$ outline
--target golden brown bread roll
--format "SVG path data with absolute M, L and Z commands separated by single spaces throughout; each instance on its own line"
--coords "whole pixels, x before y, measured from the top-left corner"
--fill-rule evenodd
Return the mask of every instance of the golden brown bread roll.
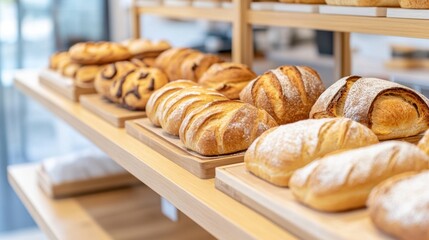
M 187 48 L 172 48 L 170 49 L 165 51 L 156 58 L 155 63 L 155 67 L 156 67 L 164 71 L 165 72 L 170 60 L 172 57 L 180 52 L 185 50 Z
M 404 173 L 391 178 L 381 183 L 372 190 L 367 202 L 371 219 L 376 226 L 383 231 L 399 239 L 425 240 L 429 239 L 429 190 L 428 186 L 429 180 L 429 170 L 421 173 Z
M 160 127 L 159 116 L 158 111 L 162 111 L 158 108 L 164 100 L 171 94 L 184 88 L 187 88 L 192 86 L 196 86 L 196 83 L 192 81 L 188 80 L 178 80 L 169 83 L 165 85 L 161 88 L 154 92 L 149 99 L 147 104 L 146 107 L 146 113 L 148 117 L 152 124 L 158 127 Z
M 213 64 L 203 75 L 198 82 L 203 86 L 212 88 L 223 94 L 230 99 L 239 99 L 239 95 L 242 90 L 246 87 L 249 82 L 257 77 L 257 76 L 247 65 L 229 62 Z
M 310 67 L 300 66 L 282 66 L 278 68 L 267 72 L 250 82 L 243 90 L 240 94 L 240 99 L 257 107 L 265 110 L 276 119 L 278 124 L 283 124 L 295 122 L 300 120 L 307 119 L 311 108 L 325 88 L 317 72 Z
M 296 171 L 291 178 L 290 183 L 290 188 L 297 199 L 304 204 L 316 209 L 324 211 L 341 211 L 363 207 L 372 189 L 381 182 L 393 176 L 403 173 L 413 171 L 421 171 L 429 168 L 429 157 L 414 145 L 406 142 L 394 141 L 389 141 L 378 144 L 331 155 L 313 162 L 303 168 Z
M 226 100 L 222 100 L 208 103 L 200 107 L 189 113 L 183 121 L 180 128 L 180 138 L 183 144 L 188 148 L 200 154 L 209 156 L 216 155 L 227 154 L 241 151 L 247 149 L 254 140 L 265 131 L 278 125 L 274 119 L 265 111 L 240 101 Z
M 360 124 L 349 119 L 343 118 L 335 118 L 333 119 L 303 120 L 295 123 L 279 126 L 268 131 L 255 140 L 246 153 L 244 159 L 246 167 L 251 173 L 265 180 L 278 186 L 288 186 L 290 178 L 295 171 L 316 159 L 332 153 L 344 150 L 351 149 L 378 143 L 377 137 L 371 130 Z
M 186 48 L 173 48 L 164 52 L 160 55 L 158 57 L 155 62 L 155 66 L 159 68 L 165 72 L 169 78 L 170 81 L 179 80 L 177 79 L 182 79 L 181 65 L 186 58 L 197 51 L 192 49 Z
M 200 106 L 213 101 L 224 100 L 228 100 L 225 96 L 211 89 L 203 88 L 199 86 L 194 86 L 196 87 L 191 87 L 182 89 L 171 94 L 160 104 L 159 109 L 158 116 L 160 124 L 164 131 L 172 135 L 179 136 L 179 129 L 182 122 L 186 115 L 194 109 Z
M 113 62 L 117 61 L 126 60 L 132 57 L 132 56 L 128 49 L 120 44 L 111 42 L 86 42 L 82 43 L 78 43 L 72 46 L 69 51 L 70 56 L 73 61 L 77 63 L 86 65 L 99 64 L 104 64 Z
M 57 70 L 59 66 L 59 62 L 60 62 L 65 59 L 70 59 L 69 53 L 65 51 L 61 52 L 57 52 L 51 55 L 49 62 L 49 68 L 53 70 Z
M 96 91 L 104 97 L 112 101 L 117 101 L 117 98 L 110 95 L 110 88 L 113 82 L 117 80 L 130 71 L 139 67 L 147 67 L 145 63 L 140 60 L 134 58 L 128 61 L 120 61 L 106 65 L 99 71 L 95 79 L 94 84 Z
M 147 39 L 130 39 L 123 42 L 122 43 L 123 45 L 127 47 L 129 51 L 133 56 L 134 57 L 138 58 L 155 57 L 159 56 L 162 52 L 167 50 L 171 48 L 170 44 L 166 41 L 165 40 L 155 41 L 151 41 Z
M 144 110 L 146 106 L 148 100 L 152 93 L 163 86 L 168 83 L 168 79 L 166 75 L 160 70 L 156 68 L 149 68 L 141 67 L 130 71 L 124 75 L 119 79 L 114 81 L 110 89 L 110 95 L 116 98 L 116 102 L 120 102 L 125 108 L 132 110 Z
M 213 64 L 222 62 L 221 58 L 215 55 L 210 54 L 206 54 L 199 52 L 194 52 L 188 56 L 183 62 L 181 66 L 181 74 L 182 74 L 181 78 L 191 80 L 197 82 L 201 77 Z
M 101 70 L 104 66 L 96 65 L 81 65 L 77 70 L 74 77 L 76 85 L 79 86 L 84 87 L 93 86 L 94 81 L 97 75 Z
M 427 98 L 411 89 L 396 83 L 374 78 L 364 78 L 357 76 L 350 76 L 339 80 L 326 90 L 317 101 L 312 108 L 310 115 L 311 118 L 340 117 L 347 117 L 359 122 L 369 127 L 377 135 L 380 140 L 384 140 L 411 136 L 416 135 L 428 129 L 429 125 L 429 111 Z

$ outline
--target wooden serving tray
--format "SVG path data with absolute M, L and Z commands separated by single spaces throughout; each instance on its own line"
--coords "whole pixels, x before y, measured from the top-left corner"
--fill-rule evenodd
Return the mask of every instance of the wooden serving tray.
M 52 70 L 46 69 L 40 71 L 39 76 L 39 80 L 41 84 L 75 102 L 79 102 L 79 96 L 87 94 L 91 94 L 96 93 L 95 89 L 92 85 L 85 87 L 76 86 L 72 78 L 65 77 L 58 73 Z
M 78 181 L 59 184 L 53 184 L 46 173 L 42 169 L 41 167 L 38 167 L 37 172 L 37 180 L 40 187 L 49 197 L 54 198 L 61 198 L 68 197 L 111 189 L 138 184 L 141 184 L 141 181 L 136 178 L 128 172 L 114 175 Z
M 288 188 L 282 188 L 271 184 L 253 175 L 246 170 L 244 163 L 216 168 L 215 187 L 233 198 L 265 216 L 274 222 L 302 239 L 344 239 L 351 240 L 390 239 L 390 237 L 377 230 L 370 220 L 367 210 L 363 209 L 340 213 L 326 213 L 317 211 L 307 207 L 297 202 Z
M 132 111 L 121 107 L 114 103 L 108 101 L 98 94 L 92 94 L 88 95 L 84 95 L 80 96 L 80 102 L 82 106 L 95 114 L 106 121 L 115 126 L 122 129 L 125 125 L 125 121 L 135 119 L 146 117 L 146 113 L 143 111 Z
M 173 136 L 166 133 L 160 128 L 153 126 L 149 119 L 145 118 L 126 122 L 126 129 L 128 133 L 150 147 L 157 151 L 164 156 L 190 172 L 196 176 L 203 179 L 212 178 L 215 176 L 215 168 L 217 167 L 235 163 L 242 162 L 244 158 L 244 152 L 241 152 L 233 154 L 207 157 L 186 149 L 178 137 Z

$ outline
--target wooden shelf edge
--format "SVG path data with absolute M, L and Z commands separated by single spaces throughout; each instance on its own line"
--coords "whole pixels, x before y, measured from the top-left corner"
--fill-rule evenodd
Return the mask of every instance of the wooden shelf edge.
M 231 9 L 215 8 L 205 8 L 183 7 L 153 6 L 155 7 L 137 7 L 138 14 L 148 14 L 167 17 L 183 19 L 188 20 L 196 19 L 216 21 L 227 22 L 232 22 L 233 12 Z

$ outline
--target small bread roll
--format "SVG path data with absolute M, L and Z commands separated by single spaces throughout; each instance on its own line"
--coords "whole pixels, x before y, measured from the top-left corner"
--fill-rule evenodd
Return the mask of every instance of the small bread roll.
M 195 52 L 191 54 L 182 62 L 181 69 L 182 79 L 186 79 L 191 80 L 197 82 L 201 77 L 213 64 L 222 62 L 221 58 L 215 55 L 210 54 L 206 54 L 199 52 Z
M 59 66 L 59 62 L 63 60 L 64 59 L 70 59 L 69 53 L 65 51 L 61 52 L 57 52 L 51 55 L 49 62 L 49 68 L 53 70 L 57 70 Z
M 194 109 L 209 102 L 221 100 L 228 100 L 225 96 L 211 89 L 208 89 L 197 86 L 194 87 L 186 88 L 180 90 L 173 93 L 164 100 L 159 107 L 159 117 L 160 124 L 164 131 L 172 135 L 179 136 L 179 129 L 182 122 L 186 115 Z
M 372 190 L 367 202 L 371 219 L 376 226 L 383 231 L 399 239 L 425 240 L 429 239 L 429 190 L 428 186 L 429 180 L 429 170 L 421 173 L 407 173 L 395 176 L 381 183 Z
M 243 90 L 240 94 L 240 99 L 255 106 L 266 110 L 269 114 L 275 118 L 278 124 L 286 124 L 309 118 L 311 108 L 325 88 L 317 72 L 313 68 L 302 66 L 282 66 L 278 68 L 267 72 L 250 82 Z
M 240 101 L 226 100 L 211 102 L 201 106 L 188 114 L 181 124 L 180 131 L 180 138 L 183 144 L 189 149 L 203 155 L 209 156 L 233 153 L 247 149 L 253 141 L 265 131 L 278 125 L 274 119 L 265 111 Z
M 265 180 L 278 186 L 288 186 L 290 178 L 294 171 L 308 164 L 314 160 L 331 153 L 343 150 L 351 149 L 378 143 L 376 135 L 368 128 L 358 123 L 346 118 L 337 118 L 333 119 L 305 120 L 290 124 L 280 126 L 266 132 L 257 139 L 253 143 L 245 154 L 244 161 L 247 169 L 255 175 Z
M 217 91 L 223 94 L 230 99 L 239 99 L 239 95 L 242 90 L 246 87 L 249 82 L 258 76 L 247 66 L 243 64 L 233 63 L 229 62 L 213 64 L 202 76 L 199 81 L 201 85 L 206 87 L 215 89 Z
M 197 51 L 192 49 L 186 48 L 173 48 L 171 49 L 166 51 L 161 54 L 157 59 L 154 65 L 164 71 L 167 75 L 170 81 L 179 80 L 177 79 L 182 79 L 182 75 L 181 68 L 183 62 L 188 56 L 197 52 Z
M 74 77 L 77 86 L 85 87 L 92 86 L 97 75 L 101 70 L 104 66 L 96 65 L 84 65 L 77 69 L 77 70 Z
M 153 125 L 160 127 L 159 116 L 158 111 L 162 111 L 158 109 L 160 108 L 159 107 L 164 100 L 168 98 L 171 94 L 184 88 L 192 87 L 198 85 L 194 82 L 189 80 L 178 80 L 169 83 L 153 93 L 149 99 L 147 104 L 146 107 L 146 112 L 147 116 Z
M 147 39 L 130 39 L 123 42 L 122 43 L 123 45 L 127 47 L 131 54 L 136 58 L 156 57 L 158 56 L 163 52 L 171 48 L 170 44 L 166 41 L 165 40 L 155 41 L 151 41 Z
M 406 142 L 394 141 L 389 141 L 378 144 L 335 154 L 315 161 L 294 173 L 290 181 L 290 188 L 297 199 L 306 205 L 318 210 L 332 212 L 364 207 L 371 190 L 382 181 L 399 174 L 414 171 L 421 171 L 429 168 L 429 157 L 414 145 Z
M 72 46 L 69 51 L 70 56 L 73 61 L 80 64 L 87 65 L 91 65 L 104 64 L 113 62 L 117 61 L 126 60 L 132 57 L 132 56 L 128 49 L 124 46 L 120 44 L 111 42 L 85 42 L 83 43 L 78 43 Z

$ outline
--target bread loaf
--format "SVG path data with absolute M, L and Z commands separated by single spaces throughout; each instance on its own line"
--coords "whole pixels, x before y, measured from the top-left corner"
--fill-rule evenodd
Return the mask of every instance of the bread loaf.
M 213 64 L 202 76 L 198 82 L 203 86 L 214 89 L 223 94 L 230 99 L 238 99 L 240 93 L 243 89 L 249 82 L 257 77 L 257 76 L 250 68 L 243 64 L 233 63 L 229 62 Z
M 133 57 L 138 58 L 156 57 L 158 56 L 163 52 L 171 48 L 170 44 L 166 41 L 163 40 L 159 41 L 151 41 L 147 39 L 130 39 L 123 42 L 121 43 L 125 46 L 126 46 Z
M 429 9 L 429 0 L 399 0 L 399 3 L 401 8 L 418 9 Z
M 58 72 L 64 76 L 67 77 L 74 78 L 78 69 L 82 66 L 81 65 L 76 63 L 72 62 L 70 58 L 63 58 L 58 62 L 58 66 L 57 71 Z
M 331 5 L 351 6 L 370 7 L 396 7 L 400 6 L 398 0 L 326 0 L 326 4 Z
M 385 181 L 373 189 L 368 199 L 369 211 L 371 219 L 378 228 L 387 233 L 399 239 L 425 240 L 429 239 L 429 190 L 428 186 L 429 180 L 429 170 L 418 174 L 414 173 L 407 173 L 395 176 Z
M 59 64 L 62 60 L 66 59 L 70 59 L 69 53 L 64 51 L 62 52 L 57 52 L 51 55 L 49 62 L 49 68 L 53 70 L 57 70 L 59 66 Z
M 221 100 L 227 100 L 227 98 L 221 94 L 211 89 L 208 89 L 197 86 L 193 87 L 185 88 L 175 92 L 171 94 L 160 104 L 159 109 L 159 113 L 158 111 L 160 124 L 164 131 L 172 135 L 179 136 L 179 129 L 182 122 L 186 115 L 194 109 L 209 102 Z
M 380 79 L 370 78 L 364 78 L 357 76 L 350 76 L 339 80 L 326 90 L 320 97 L 314 105 L 310 113 L 310 118 L 341 117 L 347 117 L 359 122 L 367 126 L 382 140 L 406 137 L 416 135 L 428 129 L 429 123 L 429 111 L 427 98 L 413 90 L 399 84 Z
M 264 110 L 258 109 L 251 105 L 238 101 L 228 100 L 209 102 L 189 113 L 183 121 L 180 128 L 180 139 L 187 148 L 203 155 L 211 156 L 216 155 L 227 154 L 241 151 L 247 149 L 254 140 L 265 131 L 277 125 L 274 119 Z
M 117 61 L 126 60 L 132 57 L 132 56 L 128 49 L 120 44 L 116 43 L 108 42 L 86 42 L 84 43 L 78 43 L 72 46 L 69 51 L 71 59 L 75 62 L 81 64 L 87 65 L 98 64 L 104 64 L 113 62 Z
M 412 171 L 421 171 L 429 168 L 429 157 L 414 145 L 406 142 L 394 141 L 390 141 L 371 146 L 340 153 L 320 159 L 295 172 L 290 181 L 290 187 L 293 193 L 299 201 L 313 208 L 324 211 L 341 211 L 363 207 L 371 190 L 382 181 L 399 174 Z
M 184 88 L 187 88 L 192 86 L 196 86 L 196 83 L 192 81 L 186 80 L 178 80 L 169 83 L 153 93 L 149 99 L 147 104 L 146 107 L 146 112 L 147 116 L 153 125 L 159 127 L 161 126 L 159 121 L 158 114 L 159 116 L 158 111 L 162 111 L 158 108 L 164 100 L 168 98 L 169 95 Z
M 183 61 L 183 62 L 181 66 L 181 78 L 191 80 L 197 82 L 201 77 L 213 64 L 222 62 L 222 61 L 218 56 L 210 54 L 204 54 L 200 52 L 195 52 L 191 54 Z
M 245 165 L 248 171 L 265 180 L 276 185 L 285 187 L 289 185 L 289 180 L 294 171 L 308 164 L 314 160 L 331 153 L 360 147 L 378 143 L 378 139 L 373 132 L 364 126 L 349 119 L 343 118 L 336 118 L 332 119 L 305 120 L 290 124 L 279 126 L 268 131 L 255 140 L 246 153 L 244 159 Z
M 97 74 L 100 72 L 103 67 L 104 66 L 96 65 L 84 65 L 80 67 L 79 67 L 76 72 L 74 78 L 75 78 L 75 82 L 77 86 L 86 87 L 90 86 L 92 87 Z
M 173 48 L 162 53 L 157 59 L 154 65 L 164 71 L 167 75 L 170 81 L 172 81 L 177 80 L 182 78 L 181 66 L 184 60 L 190 55 L 198 51 L 192 49 L 186 48 Z
M 113 82 L 110 90 L 110 94 L 114 97 L 126 108 L 132 110 L 144 110 L 146 106 L 148 100 L 152 93 L 163 86 L 168 83 L 168 79 L 166 75 L 160 70 L 156 68 L 146 68 L 142 67 L 130 71 L 121 78 Z
M 300 120 L 307 119 L 311 108 L 319 96 L 325 89 L 321 80 L 317 72 L 310 67 L 294 66 L 282 66 L 274 70 L 270 70 L 252 81 L 246 86 L 240 94 L 240 99 L 257 107 L 266 110 L 276 120 L 278 124 L 285 124 L 295 122 Z

